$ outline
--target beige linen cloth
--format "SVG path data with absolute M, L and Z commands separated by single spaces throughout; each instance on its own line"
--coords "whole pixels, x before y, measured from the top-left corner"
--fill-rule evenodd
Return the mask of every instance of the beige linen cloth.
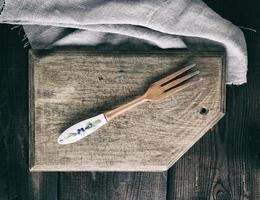
M 206 50 L 224 48 L 227 54 L 227 84 L 234 84 L 238 85 L 246 82 L 247 64 L 247 53 L 245 39 L 241 30 L 230 22 L 222 18 L 211 9 L 201 0 L 0 0 L 0 23 L 16 24 L 23 25 L 27 37 L 31 45 L 34 49 L 65 47 L 84 47 L 90 49 L 100 49 L 105 50 L 118 49 L 155 49 L 184 48 Z

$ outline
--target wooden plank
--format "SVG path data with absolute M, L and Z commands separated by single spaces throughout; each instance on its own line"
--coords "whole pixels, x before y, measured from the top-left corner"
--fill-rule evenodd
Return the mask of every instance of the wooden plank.
M 78 199 L 90 200 L 97 199 L 108 200 L 112 199 L 121 200 L 135 199 L 136 200 L 161 200 L 166 199 L 167 179 L 167 172 L 157 173 L 123 172 L 114 173 L 112 172 L 100 172 L 84 173 L 61 173 L 60 182 L 59 195 L 60 199 L 65 200 L 80 200 Z
M 58 183 L 59 185 L 58 178 L 58 173 L 53 172 L 49 173 L 47 172 L 43 173 L 39 172 L 32 172 L 30 175 L 31 179 L 31 183 L 29 192 L 30 196 L 30 199 L 37 200 L 43 200 L 50 199 L 55 200 L 59 198 L 58 193 Z
M 6 41 L 7 35 L 5 30 L 3 26 L 0 25 L 0 53 L 1 54 L 0 59 L 0 89 L 0 129 L 1 127 L 0 136 L 0 199 L 8 199 L 8 182 L 7 171 L 8 171 L 6 163 L 6 158 L 7 152 L 5 139 L 6 133 L 5 129 L 8 129 L 7 124 L 3 122 L 4 117 L 3 114 L 4 109 L 8 110 L 7 109 L 7 99 L 5 93 L 7 92 L 2 89 L 2 88 L 6 87 L 6 80 L 3 79 L 3 69 L 5 64 L 6 66 L 6 60 L 4 56 L 6 53 L 5 49 L 3 47 L 7 46 Z
M 35 171 L 83 171 L 165 171 L 183 155 L 199 138 L 223 116 L 225 92 L 223 85 L 224 59 L 222 52 L 191 52 L 177 51 L 139 52 L 99 52 L 69 51 L 42 51 L 31 51 L 30 58 L 30 71 L 31 105 L 32 124 L 31 135 L 31 169 Z M 150 84 L 173 71 L 177 70 L 177 66 L 181 66 L 187 61 L 197 64 L 197 69 L 201 71 L 200 75 L 202 79 L 201 83 L 167 98 L 160 103 L 146 103 L 122 115 L 77 144 L 59 145 L 57 139 L 60 133 L 66 128 L 79 121 L 103 112 L 123 103 L 136 96 L 143 94 Z M 200 112 L 204 106 L 210 111 L 204 115 Z
M 7 174 L 6 157 L 7 154 L 4 142 L 5 141 L 1 138 L 3 137 L 1 134 L 0 147 L 0 179 L 0 199 L 8 199 L 8 182 L 6 174 Z
M 0 199 L 22 199 L 27 200 L 31 199 L 35 200 L 46 199 L 57 199 L 57 173 L 52 174 L 38 173 L 33 174 L 29 172 L 28 157 L 29 146 L 28 141 L 28 75 L 28 64 L 27 66 L 28 49 L 24 49 L 22 45 L 23 45 L 17 32 L 10 30 L 11 26 L 4 25 L 0 25 L 0 88 L 0 155 Z
M 232 115 L 230 115 L 228 122 L 220 126 L 212 132 L 204 137 L 180 160 L 181 167 L 177 161 L 178 171 L 171 171 L 171 180 L 168 181 L 174 183 L 168 190 L 173 192 L 169 194 L 167 199 L 174 199 L 175 195 L 173 193 L 189 193 L 190 195 L 201 193 L 200 198 L 198 198 L 194 195 L 194 199 L 210 199 L 212 196 L 212 186 L 215 186 L 213 177 L 216 170 L 217 159 L 224 160 L 218 157 L 228 156 L 228 167 L 221 169 L 218 178 L 217 186 L 215 192 L 219 191 L 218 198 L 221 199 L 221 194 L 223 190 L 219 185 L 232 185 L 222 197 L 228 193 L 232 194 L 233 199 L 245 199 L 256 200 L 260 199 L 260 181 L 259 159 L 260 155 L 259 148 L 260 141 L 259 134 L 259 110 L 260 106 L 259 95 L 260 76 L 259 71 L 259 66 L 260 38 L 258 33 L 245 31 L 249 52 L 250 64 L 249 69 L 248 84 L 241 87 L 229 87 L 227 95 L 228 106 L 233 105 L 232 109 L 238 109 L 232 111 Z M 29 199 L 27 188 L 28 178 L 22 180 L 18 173 L 25 173 L 24 163 L 28 161 L 18 159 L 17 155 L 15 150 L 9 152 L 5 145 L 10 145 L 9 149 L 13 148 L 3 136 L 7 132 L 1 131 L 0 134 L 1 141 L 0 146 L 0 197 L 7 200 L 10 195 L 10 199 Z M 259 22 L 258 1 L 255 0 L 250 2 L 240 0 L 236 1 L 230 0 L 220 0 L 216 1 L 204 0 L 224 17 L 235 20 L 235 24 L 246 26 L 257 29 L 260 27 Z M 25 58 L 23 55 L 24 49 L 21 48 L 21 43 L 16 32 L 9 31 L 10 26 L 0 25 L 0 68 L 14 66 L 14 64 L 6 65 L 2 65 L 3 62 L 8 63 L 17 63 L 17 67 L 26 66 L 20 62 Z M 1 128 L 8 129 L 11 127 L 6 123 L 11 119 L 6 117 L 6 107 L 3 99 L 15 101 L 2 95 L 13 90 L 7 82 L 14 80 L 13 78 L 9 80 L 10 76 L 2 74 L 0 82 L 1 86 L 0 95 L 1 115 L 0 120 L 1 124 Z M 189 182 L 181 180 L 187 180 L 187 177 L 192 176 L 196 169 L 191 169 L 192 164 L 197 166 L 198 157 L 202 157 L 200 163 L 206 162 L 206 166 L 201 165 L 199 180 L 197 185 L 193 188 L 189 186 L 195 183 L 196 178 L 190 178 Z M 13 159 L 12 165 L 19 166 L 19 170 L 7 168 L 6 156 Z M 10 183 L 14 183 L 15 189 L 11 190 L 9 195 L 8 185 Z M 63 179 L 63 183 L 69 185 L 71 179 Z M 220 148 L 223 153 L 219 153 L 216 147 L 220 144 Z M 23 185 L 25 190 L 19 189 L 17 185 Z M 220 174 L 227 174 L 229 181 Z M 19 82 L 18 86 L 23 87 L 24 82 Z M 23 94 L 21 98 L 27 98 L 27 94 Z M 22 75 L 18 71 L 16 78 Z M 13 179 L 8 184 L 8 177 Z M 13 173 L 12 177 L 7 175 Z M 15 110 L 11 112 L 15 115 Z M 186 164 L 182 159 L 186 159 Z M 236 118 L 239 113 L 239 119 Z M 230 109 L 227 114 L 229 115 Z
M 247 46 L 249 51 L 249 60 L 248 83 L 242 86 L 227 86 L 227 104 L 226 115 L 216 127 L 206 135 L 185 154 L 170 170 L 168 176 L 168 188 L 167 199 L 249 199 L 255 200 L 260 199 L 260 184 L 259 180 L 260 170 L 260 150 L 259 152 L 260 139 L 259 135 L 260 131 L 260 92 L 259 88 L 260 84 L 259 58 L 260 44 L 260 36 L 252 31 L 244 30 L 247 42 Z M 236 9 L 234 9 L 234 1 L 213 1 L 205 0 L 219 13 L 237 24 L 253 28 L 260 27 L 259 23 L 256 19 L 259 13 L 255 7 L 256 1 L 248 3 L 242 0 L 236 1 Z
M 259 113 L 260 109 L 259 102 L 259 96 L 260 94 L 256 88 L 258 85 L 249 83 L 247 86 L 233 87 L 228 87 L 228 96 L 226 117 L 211 132 L 207 134 L 174 165 L 170 170 L 168 176 L 168 187 L 167 198 L 170 199 L 245 199 L 259 199 L 259 140 L 259 126 L 255 124 L 258 118 L 255 113 Z M 254 76 L 260 75 L 259 72 L 254 71 Z M 249 96 L 251 104 L 244 104 L 249 101 Z M 250 98 L 249 95 L 255 93 Z
M 0 168 L 1 174 L 0 183 L 1 191 L 1 198 L 5 199 L 26 199 L 28 196 L 28 184 L 25 183 L 28 181 L 28 167 L 27 162 L 28 158 L 27 153 L 28 148 L 27 121 L 28 120 L 27 101 L 26 97 L 27 95 L 27 64 L 26 53 L 19 43 L 19 38 L 16 33 L 10 31 L 10 26 L 5 26 L 1 25 L 0 30 L 0 38 L 1 42 L 0 49 L 1 54 L 0 63 L 0 123 L 1 163 Z M 20 53 L 16 55 L 16 51 L 20 51 Z
M 218 151 L 217 146 L 220 143 L 217 141 L 219 134 L 220 125 L 217 125 L 212 131 L 208 133 L 185 154 L 169 171 L 168 176 L 169 176 L 167 188 L 168 190 L 167 195 L 167 199 L 216 199 L 222 195 L 223 199 L 230 199 L 225 190 L 226 186 L 222 186 L 218 179 L 215 179 L 218 172 L 217 165 L 223 162 L 215 163 L 218 158 L 220 152 Z M 223 164 L 222 169 L 228 166 L 224 165 Z M 221 154 L 220 159 L 224 158 Z M 215 193 L 219 192 L 223 194 Z M 213 186 L 217 186 L 216 188 Z

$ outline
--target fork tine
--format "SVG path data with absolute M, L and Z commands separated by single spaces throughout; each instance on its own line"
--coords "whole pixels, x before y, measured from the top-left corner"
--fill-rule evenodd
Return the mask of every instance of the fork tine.
M 191 64 L 193 65 L 190 65 L 181 69 L 176 72 L 174 72 L 174 73 L 167 76 L 154 83 L 154 85 L 162 85 L 162 84 L 167 82 L 171 80 L 181 74 L 196 66 L 196 64 Z
M 171 94 L 173 94 L 185 89 L 186 88 L 187 88 L 201 82 L 203 80 L 202 78 L 196 81 L 193 81 L 189 82 L 177 87 L 171 89 L 166 92 L 165 92 L 160 95 L 160 99 L 162 99 L 170 95 Z
M 170 82 L 167 84 L 161 87 L 162 91 L 165 91 L 175 86 L 176 86 L 181 83 L 187 80 L 200 73 L 199 71 L 194 71 L 196 72 L 191 73 L 180 78 L 172 81 L 173 82 Z

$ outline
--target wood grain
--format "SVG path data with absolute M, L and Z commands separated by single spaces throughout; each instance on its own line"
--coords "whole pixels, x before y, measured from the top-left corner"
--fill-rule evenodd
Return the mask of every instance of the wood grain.
M 188 195 L 189 199 L 215 199 L 236 199 L 245 199 L 256 200 L 260 199 L 260 152 L 259 148 L 260 142 L 259 134 L 260 130 L 259 114 L 260 110 L 259 88 L 260 84 L 260 68 L 259 61 L 260 43 L 259 2 L 255 0 L 250 1 L 236 0 L 205 0 L 205 2 L 222 16 L 236 24 L 257 29 L 258 33 L 244 30 L 249 52 L 249 65 L 248 84 L 241 86 L 227 86 L 227 109 L 226 114 L 230 120 L 222 119 L 219 125 L 202 137 L 174 166 L 168 175 L 167 199 L 171 200 L 178 199 L 184 200 Z M 27 159 L 22 159 L 19 153 L 23 146 L 25 146 L 25 152 L 28 152 L 28 141 L 24 139 L 16 143 L 15 150 L 11 139 L 7 139 L 15 126 L 21 123 L 27 125 L 28 113 L 26 108 L 28 95 L 25 91 L 27 83 L 27 73 L 20 73 L 27 70 L 27 49 L 22 48 L 21 36 L 18 35 L 18 30 L 11 31 L 9 25 L 0 25 L 0 82 L 1 86 L 0 97 L 0 199 L 18 199 L 27 200 L 32 198 L 27 189 L 31 186 L 31 173 L 27 172 L 28 164 L 28 153 L 24 154 Z M 78 192 L 84 193 L 88 188 L 90 193 L 98 193 L 98 189 L 91 187 L 94 180 L 88 178 L 88 186 L 79 191 L 82 179 L 72 177 L 84 175 L 90 177 L 89 173 L 69 173 L 71 178 L 67 178 L 66 173 L 62 173 L 66 178 L 60 178 L 58 184 L 65 189 L 70 191 L 70 196 L 74 195 L 80 199 Z M 133 188 L 139 195 L 139 199 L 144 199 L 142 195 L 147 194 L 147 190 L 139 190 L 135 183 L 141 182 L 144 172 L 129 181 L 129 188 Z M 104 185 L 107 189 L 111 187 L 113 177 L 124 177 L 125 173 L 113 173 L 110 179 L 102 178 L 100 183 L 95 182 L 96 185 Z M 46 184 L 41 184 L 43 191 L 52 193 L 51 187 L 52 179 L 56 175 L 52 173 L 45 177 L 45 181 L 49 186 L 47 190 Z M 27 130 L 16 130 L 14 135 L 28 135 Z M 104 198 L 111 197 L 110 191 L 106 190 Z M 10 106 L 17 103 L 18 97 L 20 104 L 16 107 Z M 34 179 L 36 185 L 43 179 Z M 107 177 L 105 171 L 98 176 Z M 122 192 L 127 190 L 121 190 L 117 195 L 124 196 Z M 154 177 L 150 176 L 149 182 L 153 182 Z M 47 194 L 38 193 L 38 197 L 44 196 Z M 14 92 L 20 91 L 14 99 Z M 126 174 L 134 176 L 135 172 Z M 56 199 L 63 199 L 58 195 Z M 215 173 L 218 169 L 218 173 L 215 177 Z M 38 189 L 32 192 L 37 193 Z M 12 82 L 17 82 L 13 86 Z M 15 115 L 21 113 L 21 109 L 23 114 Z M 232 108 L 228 109 L 231 104 Z M 13 71 L 9 68 L 13 67 Z M 128 194 L 132 192 L 128 190 Z
M 227 86 L 227 99 L 226 114 L 219 124 L 210 131 L 189 150 L 169 171 L 168 176 L 167 199 L 221 199 L 226 200 L 235 199 L 256 200 L 260 199 L 260 181 L 259 183 L 260 168 L 259 161 L 260 153 L 259 149 L 260 139 L 259 135 L 260 131 L 260 119 L 259 115 L 260 111 L 260 79 L 258 78 L 260 75 L 259 55 L 260 49 L 260 37 L 259 32 L 260 28 L 259 17 L 259 13 L 257 10 L 257 1 L 248 2 L 244 1 L 223 0 L 213 1 L 205 0 L 208 4 L 225 18 L 232 21 L 235 24 L 256 29 L 258 33 L 243 29 L 247 42 L 249 57 L 248 83 L 241 86 Z
M 49 195 L 55 196 L 54 190 L 57 190 L 57 179 L 54 172 L 51 176 L 44 173 L 37 173 L 39 179 L 35 179 L 35 174 L 30 173 L 28 164 L 29 158 L 28 154 L 29 150 L 28 115 L 28 50 L 23 48 L 23 43 L 20 41 L 21 37 L 14 31 L 10 30 L 11 26 L 4 25 L 0 25 L 0 91 L 0 172 L 0 200 L 11 199 L 37 200 L 41 199 L 49 193 Z M 56 180 L 56 183 L 52 183 L 51 180 Z M 42 179 L 45 183 L 43 184 Z
M 49 199 L 54 200 L 58 198 L 58 183 L 59 185 L 58 178 L 58 173 L 54 172 L 48 172 L 44 173 L 38 172 L 33 172 L 30 174 L 31 180 L 30 178 L 29 193 L 30 199 L 37 200 L 45 200 Z
M 223 77 L 224 65 L 224 54 L 220 52 L 205 53 L 185 52 L 167 52 L 163 51 L 157 52 L 113 52 L 55 51 L 39 50 L 30 52 L 30 93 L 31 117 L 30 121 L 31 127 L 30 152 L 31 170 L 36 171 L 113 171 L 165 171 L 174 163 L 211 127 L 223 116 L 225 94 Z M 150 84 L 179 69 L 177 66 L 182 67 L 186 61 L 197 64 L 197 69 L 201 72 L 199 76 L 203 79 L 200 83 L 173 95 L 158 103 L 147 103 L 133 109 L 117 118 L 107 125 L 76 144 L 66 145 L 58 145 L 57 140 L 60 133 L 66 128 L 77 122 L 103 112 L 128 101 L 144 93 Z M 199 112 L 204 106 L 210 111 L 204 115 Z
M 166 199 L 167 183 L 167 172 L 160 173 L 156 172 L 156 173 L 124 172 L 115 173 L 111 172 L 100 172 L 84 173 L 80 172 L 76 173 L 72 173 L 61 173 L 60 184 L 59 190 L 60 194 L 59 197 L 63 200 L 75 200 L 79 199 L 90 200 L 98 199 L 107 200 L 128 200 L 137 199 L 148 200 L 152 199 L 157 200 L 161 200 Z
M 114 109 L 104 113 L 105 118 L 109 121 L 127 111 L 143 103 L 157 101 L 157 103 L 161 103 L 158 101 L 161 101 L 166 98 L 173 94 L 183 90 L 199 82 L 197 81 L 191 81 L 194 76 L 198 75 L 199 71 L 198 71 L 184 75 L 182 74 L 184 74 L 190 70 L 194 64 L 185 67 L 159 80 L 151 84 L 145 93 L 142 95 Z M 181 75 L 181 78 L 177 77 Z M 189 81 L 188 83 L 186 82 Z
M 14 37 L 12 40 L 8 38 L 10 33 L 5 30 L 2 33 L 0 30 L 0 39 L 1 37 L 0 50 L 1 54 L 0 59 L 0 128 L 0 186 L 0 199 L 25 199 L 28 195 L 28 184 L 23 184 L 28 178 L 28 166 L 27 164 L 28 158 L 27 154 L 28 150 L 28 129 L 27 122 L 28 118 L 27 105 L 27 74 L 23 66 L 27 66 L 26 52 L 22 51 L 19 55 L 12 59 L 3 55 L 15 55 L 16 51 L 21 51 L 21 48 L 18 43 L 20 38 Z M 19 59 L 20 65 L 17 64 Z M 20 101 L 20 104 L 16 103 Z

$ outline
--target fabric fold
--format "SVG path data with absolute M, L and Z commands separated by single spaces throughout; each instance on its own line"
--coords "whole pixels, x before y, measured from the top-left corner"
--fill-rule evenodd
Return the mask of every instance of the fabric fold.
M 135 0 L 131 1 L 125 0 L 62 0 L 36 0 L 32 1 L 26 0 L 6 0 L 4 7 L 0 16 L 0 23 L 21 24 L 23 25 L 29 41 L 33 48 L 53 48 L 65 46 L 89 46 L 93 47 L 102 45 L 106 50 L 106 46 L 121 46 L 126 43 L 138 44 L 140 45 L 134 45 L 137 49 L 143 47 L 148 48 L 152 48 L 156 47 L 164 49 L 173 48 L 187 48 L 186 41 L 192 49 L 194 38 L 200 38 L 205 41 L 211 41 L 211 47 L 214 42 L 217 46 L 223 46 L 227 54 L 227 84 L 242 84 L 246 82 L 247 64 L 247 52 L 245 39 L 242 31 L 230 22 L 221 17 L 200 0 L 164 0 L 159 2 L 155 0 Z M 184 42 L 181 37 L 185 37 Z

